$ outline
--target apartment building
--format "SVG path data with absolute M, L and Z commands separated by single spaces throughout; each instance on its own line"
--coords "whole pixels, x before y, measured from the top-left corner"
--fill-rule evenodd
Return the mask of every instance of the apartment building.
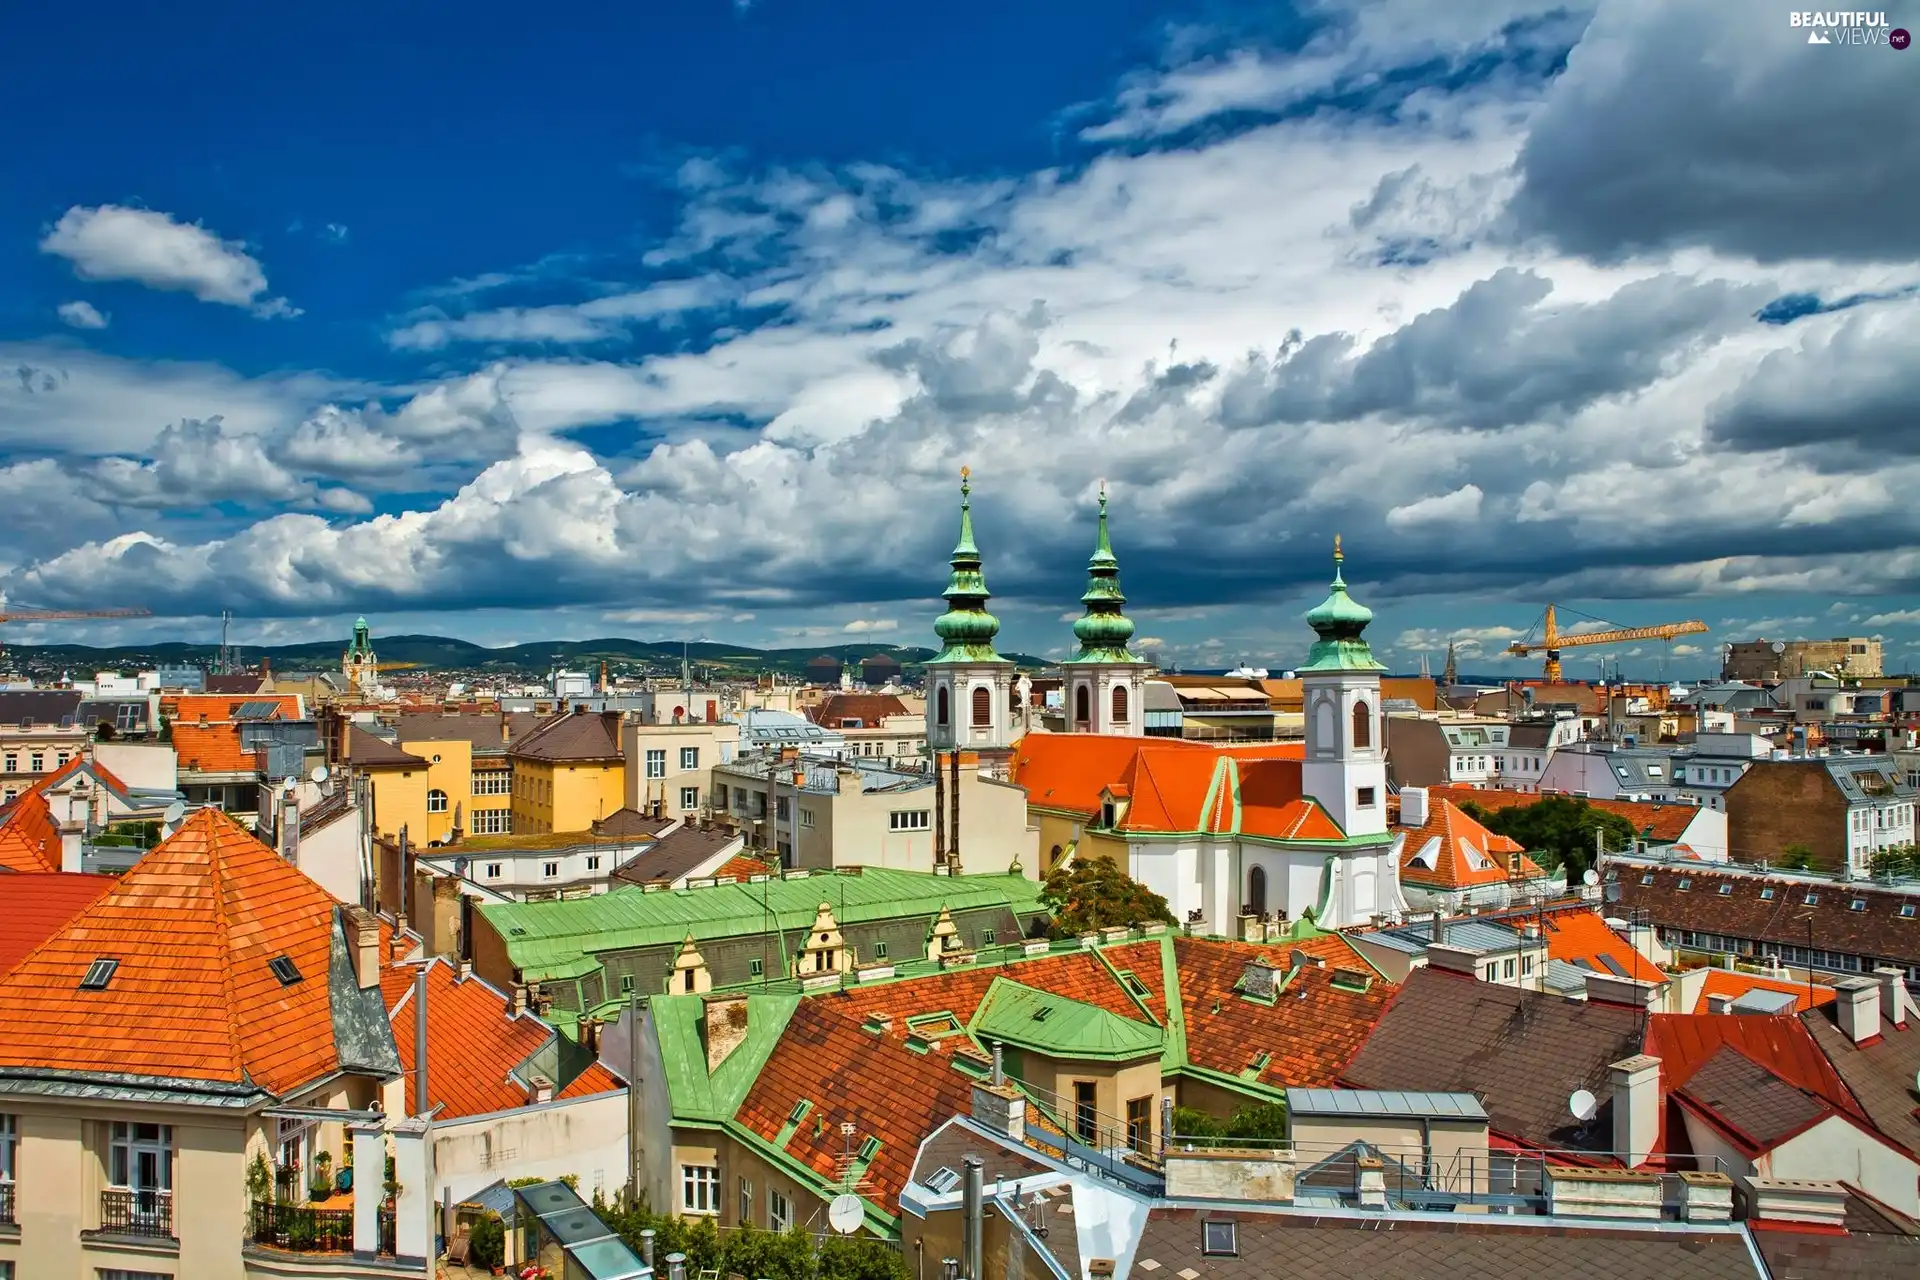
M 627 786 L 626 758 L 622 751 L 622 713 L 568 711 L 545 721 L 528 733 L 516 736 L 507 749 L 512 768 L 512 829 L 516 834 L 527 835 L 586 831 L 625 806 Z
M 706 805 L 710 769 L 733 761 L 738 753 L 741 734 L 740 725 L 729 721 L 656 722 L 631 718 L 620 725 L 620 749 L 625 762 L 625 808 L 672 817 L 691 817 Z
M 1501 772 L 1501 761 L 1508 755 L 1514 726 L 1509 721 L 1487 718 L 1442 719 L 1417 716 L 1387 716 L 1388 766 L 1395 785 L 1402 787 L 1458 784 L 1480 786 L 1494 785 Z M 1537 754 L 1544 759 L 1547 753 L 1544 748 Z
M 1914 844 L 1916 791 L 1897 762 L 1885 755 L 1836 755 L 1753 761 L 1724 794 L 1733 859 L 1742 862 L 1781 862 L 1796 845 L 1809 851 L 1815 869 L 1865 874 L 1874 855 L 1885 848 Z
M 787 751 L 746 756 L 712 770 L 712 808 L 746 830 L 753 847 L 775 851 L 783 867 L 824 869 L 858 865 L 920 871 L 933 870 L 936 791 L 960 812 L 963 863 L 966 869 L 997 873 L 1016 865 L 1027 875 L 1038 878 L 1038 828 L 1028 826 L 1025 791 L 967 766 L 960 770 L 957 802 L 945 777 L 938 788 L 931 770 L 894 768 L 862 756 L 822 761 Z
M 839 693 L 830 693 L 807 712 L 814 723 L 836 731 L 846 743 L 848 754 L 896 762 L 923 758 L 926 748 L 924 709 L 915 710 L 900 696 L 888 693 Z
M 1773 682 L 1819 672 L 1856 677 L 1879 677 L 1883 669 L 1883 643 L 1871 637 L 1839 637 L 1825 640 L 1769 641 L 1763 639 L 1730 644 L 1721 677 L 1728 681 Z
M 0 690 L 0 803 L 8 802 L 77 755 L 82 744 L 88 741 L 90 727 L 80 720 L 82 694 L 73 690 Z
M 313 1254 L 365 1249 L 354 1275 L 419 1276 L 429 1250 L 432 1209 L 422 1126 L 388 1125 L 373 1104 L 402 1070 L 381 1002 L 378 923 L 338 903 L 222 812 L 203 808 L 82 912 L 48 930 L 48 938 L 0 981 L 9 1030 L 0 1040 L 0 1266 L 24 1280 L 92 1280 L 165 1275 L 211 1280 L 326 1273 Z M 376 1191 L 342 1214 L 308 1204 L 308 1177 L 287 1181 L 277 1205 L 263 1199 L 274 1167 L 358 1166 L 373 1189 L 391 1140 L 400 1190 L 396 1215 L 383 1216 Z

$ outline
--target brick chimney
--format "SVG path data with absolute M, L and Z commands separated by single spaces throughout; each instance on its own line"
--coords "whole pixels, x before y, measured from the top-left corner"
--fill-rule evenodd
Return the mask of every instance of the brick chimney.
M 1838 994 L 1836 1017 L 1840 1030 L 1857 1046 L 1863 1046 L 1881 1039 L 1880 985 L 1872 979 L 1861 977 L 1845 977 L 1833 983 Z

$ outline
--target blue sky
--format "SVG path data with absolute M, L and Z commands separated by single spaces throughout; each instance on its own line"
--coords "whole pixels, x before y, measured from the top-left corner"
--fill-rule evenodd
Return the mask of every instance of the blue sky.
M 1456 639 L 1481 669 L 1553 599 L 1622 624 L 1700 616 L 1715 629 L 1669 657 L 1676 674 L 1709 666 L 1717 642 L 1752 635 L 1885 634 L 1897 667 L 1920 657 L 1920 547 L 1912 501 L 1920 366 L 1919 55 L 1806 45 L 1768 4 L 1730 41 L 1712 4 L 1308 0 L 1298 6 L 1121 2 L 972 6 L 964 16 L 898 4 L 685 1 L 530 16 L 523 6 L 341 5 L 309 13 L 210 3 L 10 14 L 0 101 L 18 121 L 0 212 L 0 586 L 22 605 L 145 604 L 151 623 L 9 629 L 11 640 L 211 635 L 224 606 L 253 643 L 342 635 L 347 621 L 498 642 L 556 636 L 696 634 L 751 643 L 925 642 L 952 537 L 957 468 L 974 466 L 981 537 L 1008 646 L 1045 654 L 1067 644 L 1102 479 L 1141 636 L 1186 665 L 1296 661 L 1337 530 L 1389 661 L 1408 669 Z

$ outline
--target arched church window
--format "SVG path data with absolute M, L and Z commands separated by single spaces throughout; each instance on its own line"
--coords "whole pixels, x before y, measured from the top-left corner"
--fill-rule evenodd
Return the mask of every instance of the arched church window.
M 1125 685 L 1117 685 L 1113 688 L 1111 697 L 1112 709 L 1111 720 L 1121 725 L 1128 721 L 1128 691 Z
M 950 708 L 949 689 L 943 686 L 938 689 L 936 699 L 936 723 L 941 726 L 947 726 L 950 722 Z
M 1256 866 L 1249 870 L 1245 911 L 1257 915 L 1264 916 L 1267 910 L 1266 901 L 1267 882 L 1264 868 Z
M 1366 749 L 1371 747 L 1371 714 L 1369 705 L 1363 700 L 1355 703 L 1352 714 L 1352 744 L 1357 749 Z
M 1090 691 L 1087 685 L 1080 685 L 1076 690 L 1075 713 L 1075 724 L 1086 724 L 1090 719 Z
M 986 685 L 974 687 L 971 695 L 972 713 L 972 724 L 977 727 L 986 727 L 992 725 L 992 693 Z

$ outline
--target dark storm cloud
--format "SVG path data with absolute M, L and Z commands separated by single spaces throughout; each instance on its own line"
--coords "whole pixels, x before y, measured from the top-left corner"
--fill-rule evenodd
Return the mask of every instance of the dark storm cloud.
M 1810 338 L 1798 348 L 1774 351 L 1763 358 L 1735 391 L 1711 407 L 1707 420 L 1708 437 L 1720 444 L 1743 452 L 1798 447 L 1814 452 L 1853 447 L 1911 455 L 1920 454 L 1920 339 L 1920 311 L 1910 307 L 1888 314 L 1861 313 L 1851 317 L 1829 338 Z

